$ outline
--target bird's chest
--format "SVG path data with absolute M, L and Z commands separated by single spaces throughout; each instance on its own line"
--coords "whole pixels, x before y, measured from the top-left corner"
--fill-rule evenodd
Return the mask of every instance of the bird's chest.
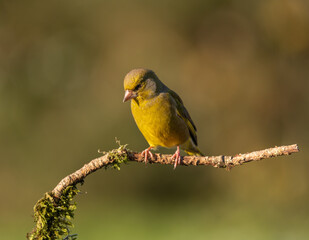
M 162 146 L 169 147 L 177 145 L 179 141 L 183 141 L 182 138 L 182 133 L 178 130 L 177 125 L 181 124 L 180 119 L 176 114 L 176 110 L 168 100 L 157 99 L 149 102 L 137 104 L 137 101 L 132 101 L 131 106 L 132 113 L 138 127 L 150 145 L 158 146 Z
M 150 102 L 143 104 L 138 104 L 134 101 L 132 101 L 132 113 L 137 124 L 141 131 L 156 132 L 160 133 L 168 131 L 171 125 L 171 121 L 173 117 L 173 110 L 168 103 L 157 100 L 157 101 Z

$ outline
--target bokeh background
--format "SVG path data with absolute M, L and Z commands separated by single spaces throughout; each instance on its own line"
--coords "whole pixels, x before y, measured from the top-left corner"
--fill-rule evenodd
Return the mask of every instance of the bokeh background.
M 65 176 L 99 155 L 98 149 L 107 151 L 116 148 L 115 136 L 132 150 L 141 151 L 148 145 L 134 123 L 128 103 L 123 104 L 123 79 L 126 73 L 135 67 L 145 67 L 154 70 L 164 83 L 180 95 L 197 126 L 200 149 L 208 155 L 226 155 L 263 149 L 277 145 L 299 144 L 301 152 L 290 156 L 266 160 L 236 168 L 230 172 L 209 167 L 179 167 L 174 172 L 172 166 L 147 165 L 132 163 L 122 166 L 121 170 L 99 171 L 89 176 L 76 199 L 78 206 L 76 213 L 73 232 L 78 234 L 79 239 L 271 239 L 306 239 L 309 235 L 309 163 L 308 159 L 309 129 L 309 2 L 305 0 L 266 0 L 254 1 L 216 0 L 98 1 L 94 0 L 32 1 L 0 1 L 0 151 L 1 155 L 0 178 L 0 227 L 1 239 L 23 239 L 33 226 L 32 209 L 37 200 L 50 190 Z M 165 153 L 175 151 L 160 149 Z

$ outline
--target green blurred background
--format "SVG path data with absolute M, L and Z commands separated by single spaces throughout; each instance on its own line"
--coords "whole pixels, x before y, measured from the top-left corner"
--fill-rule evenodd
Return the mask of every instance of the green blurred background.
M 137 66 L 153 69 L 164 83 L 180 95 L 197 126 L 200 149 L 208 155 L 233 154 L 258 150 L 278 145 L 299 144 L 301 153 L 250 164 L 228 171 L 207 167 L 179 167 L 174 172 L 172 166 L 148 165 L 133 163 L 122 166 L 121 170 L 98 171 L 87 178 L 80 195 L 75 198 L 78 204 L 73 232 L 78 234 L 80 239 L 269 239 L 306 239 L 309 235 L 309 163 L 307 159 L 309 139 L 309 82 L 309 2 L 305 0 L 267 0 L 255 1 L 219 0 L 95 1 L 68 0 L 64 1 L 0 1 L 0 149 L 1 155 L 0 180 L 0 227 L 1 239 L 23 239 L 33 226 L 32 207 L 45 191 L 49 191 L 65 176 L 99 155 L 98 149 L 107 151 L 117 147 L 115 136 L 131 149 L 141 151 L 148 145 L 134 123 L 128 103 L 123 104 L 123 79 L 126 73 Z M 175 151 L 160 149 L 163 153 Z

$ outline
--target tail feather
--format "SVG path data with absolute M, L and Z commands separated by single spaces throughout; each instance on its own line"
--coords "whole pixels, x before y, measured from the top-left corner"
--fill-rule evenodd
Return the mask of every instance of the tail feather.
M 191 139 L 190 140 L 185 143 L 186 144 L 181 145 L 181 148 L 189 155 L 201 156 L 205 156 L 193 142 Z
M 196 149 L 194 151 L 190 150 L 183 150 L 189 155 L 202 156 L 206 156 L 196 147 Z

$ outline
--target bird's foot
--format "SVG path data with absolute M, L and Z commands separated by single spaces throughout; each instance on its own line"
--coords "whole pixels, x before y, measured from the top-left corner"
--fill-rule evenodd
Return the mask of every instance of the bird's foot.
M 177 148 L 176 152 L 172 155 L 171 159 L 174 159 L 175 157 L 174 168 L 175 170 L 178 164 L 179 165 L 181 161 L 180 150 L 179 151 L 179 146 L 177 146 Z
M 150 146 L 150 147 L 146 149 L 143 151 L 142 150 L 142 154 L 141 152 L 142 156 L 144 156 L 144 160 L 145 164 L 147 164 L 148 158 L 149 155 L 152 160 L 154 156 L 153 155 L 151 151 L 150 150 L 150 149 L 154 148 Z

